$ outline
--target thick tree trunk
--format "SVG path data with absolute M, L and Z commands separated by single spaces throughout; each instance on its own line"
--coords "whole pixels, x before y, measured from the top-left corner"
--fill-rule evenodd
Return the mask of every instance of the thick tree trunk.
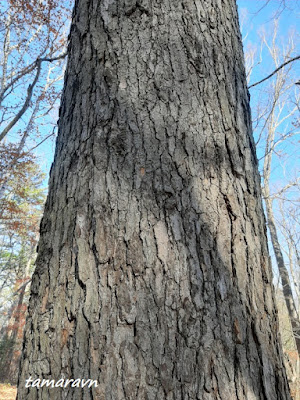
M 19 382 L 18 399 L 62 399 L 137 400 L 290 399 L 278 335 L 278 326 L 255 153 L 251 133 L 250 114 L 235 0 L 161 0 L 77 0 L 70 37 L 70 52 L 61 109 L 55 161 L 51 174 L 49 194 L 42 223 L 37 268 L 34 274 Z M 29 378 L 89 378 L 98 380 L 98 388 L 25 388 L 25 380 Z

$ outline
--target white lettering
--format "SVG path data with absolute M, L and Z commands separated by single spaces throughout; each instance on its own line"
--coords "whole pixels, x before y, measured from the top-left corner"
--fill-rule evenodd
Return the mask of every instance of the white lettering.
M 42 387 L 46 385 L 48 388 L 51 384 L 52 389 L 53 388 L 55 387 L 55 381 L 52 379 L 51 381 L 46 379 L 43 379 L 41 383 L 41 387 Z
M 39 388 L 40 386 L 40 379 L 35 379 L 37 380 L 34 380 L 31 386 L 34 387 L 35 387 Z
M 65 388 L 69 386 L 75 388 L 73 387 L 83 388 L 87 386 L 90 388 L 93 386 L 98 388 L 98 384 L 97 380 L 85 379 L 68 379 L 60 378 L 57 382 L 53 379 L 49 380 L 50 379 L 38 379 L 32 380 L 34 379 L 30 376 L 25 382 L 25 387 L 27 388 L 31 387 L 35 387 L 39 389 L 44 387 L 44 386 L 52 388 L 61 387 L 61 388 Z
M 82 389 L 84 387 L 89 383 L 90 379 L 84 380 L 86 379 L 82 379 L 81 385 Z
M 33 380 L 31 377 L 31 375 L 26 381 L 25 387 L 27 388 L 31 386 L 30 384 L 29 386 L 29 382 L 32 382 Z
M 89 384 L 89 388 L 93 385 L 96 387 L 98 387 L 98 383 L 97 380 L 92 380 L 94 381 L 90 380 L 92 382 Z
M 81 380 L 80 379 L 76 379 L 72 384 L 71 387 L 80 387 L 80 384 Z
M 64 385 L 64 379 L 60 379 L 56 382 L 55 387 L 62 387 L 63 389 Z
M 69 384 L 71 382 L 75 380 L 73 379 L 66 379 L 66 382 L 64 386 L 66 388 Z

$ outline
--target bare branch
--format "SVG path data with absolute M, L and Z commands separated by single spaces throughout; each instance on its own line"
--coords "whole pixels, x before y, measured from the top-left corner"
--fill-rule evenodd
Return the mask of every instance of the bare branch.
M 32 282 L 30 281 L 33 279 L 29 278 L 24 284 L 13 293 L 13 296 L 17 295 L 18 293 L 19 292 L 25 289 L 28 284 Z
M 295 181 L 296 182 L 291 182 L 286 185 L 280 190 L 275 194 L 272 196 L 270 197 L 275 198 L 276 198 L 280 196 L 285 192 L 291 188 L 297 186 L 299 186 L 300 182 L 300 178 Z
M 37 148 L 43 143 L 51 137 L 54 136 L 55 132 L 55 130 L 56 126 L 55 126 L 52 131 L 52 133 L 48 135 L 41 141 L 36 145 L 26 152 L 25 155 L 29 154 L 34 150 Z
M 24 103 L 22 107 L 16 115 L 3 131 L 1 132 L 0 137 L 0 142 L 2 141 L 7 134 L 19 120 L 28 108 L 33 94 L 33 90 L 39 78 L 41 70 L 41 66 L 42 62 L 46 61 L 48 62 L 52 62 L 66 57 L 67 53 L 63 53 L 62 55 L 52 58 L 40 58 L 36 60 L 36 67 L 37 69 L 35 77 L 32 84 L 29 85 L 27 91 L 27 95 Z
M 300 55 L 297 56 L 289 60 L 282 64 L 277 68 L 269 75 L 263 79 L 249 86 L 248 87 L 249 90 L 251 88 L 258 85 L 267 80 L 277 73 L 280 70 L 284 67 L 292 62 L 297 60 L 300 59 Z

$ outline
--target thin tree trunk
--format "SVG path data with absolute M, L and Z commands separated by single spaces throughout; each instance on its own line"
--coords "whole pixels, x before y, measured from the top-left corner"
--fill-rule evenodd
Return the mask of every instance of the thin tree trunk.
M 255 152 L 251 134 L 250 113 L 235 1 L 123 0 L 118 1 L 78 0 L 75 5 L 55 159 L 50 178 L 50 189 L 42 222 L 37 267 L 33 278 L 19 382 L 18 399 L 183 400 L 290 399 L 278 333 L 278 325 Z M 96 388 L 25 388 L 25 382 L 30 376 L 34 379 L 89 378 L 99 380 Z
M 1 364 L 0 373 L 0 380 L 3 381 L 8 382 L 12 384 L 16 384 L 18 377 L 18 366 L 20 354 L 21 347 L 20 346 L 20 333 L 22 334 L 23 327 L 21 324 L 25 317 L 24 303 L 24 299 L 26 287 L 24 284 L 19 293 L 16 303 L 13 304 L 11 312 L 11 317 L 9 322 L 6 328 L 6 333 L 2 337 L 2 343 L 5 347 L 5 349 L 1 355 L 0 364 Z
M 277 264 L 282 285 L 282 289 L 290 320 L 292 327 L 293 335 L 298 353 L 300 356 L 300 324 L 299 317 L 294 300 L 292 290 L 291 284 L 288 271 L 286 266 L 284 260 L 278 236 L 273 214 L 272 203 L 270 196 L 268 185 L 267 186 L 267 191 L 265 186 L 264 190 L 266 193 L 265 203 L 266 203 L 267 220 L 271 239 Z
M 276 145 L 275 140 L 276 131 L 278 127 L 276 121 L 275 112 L 276 108 L 276 104 L 280 96 L 280 92 L 282 87 L 283 78 L 277 77 L 274 89 L 275 93 L 274 95 L 275 99 L 270 113 L 268 118 L 268 122 L 266 126 L 267 130 L 267 136 L 266 140 L 263 170 L 263 182 L 262 191 L 265 202 L 267 219 L 272 245 L 274 251 L 282 285 L 283 292 L 287 308 L 298 353 L 300 355 L 300 325 L 299 316 L 294 301 L 288 270 L 285 264 L 278 236 L 274 217 L 272 200 L 269 188 L 271 172 L 272 160 Z M 278 194 L 282 193 L 289 188 L 292 184 L 285 186 Z
M 31 263 L 34 257 L 34 253 L 36 246 L 32 245 L 26 264 L 23 268 L 23 274 L 21 270 L 22 279 L 21 280 L 20 287 L 14 292 L 13 296 L 15 299 L 10 308 L 7 314 L 6 320 L 0 330 L 0 341 L 3 348 L 0 355 L 0 381 L 9 382 L 16 385 L 18 377 L 18 367 L 22 346 L 21 340 L 23 335 L 24 324 L 26 315 L 26 305 L 27 301 L 24 300 L 28 284 L 30 284 L 31 280 L 29 276 L 29 271 Z

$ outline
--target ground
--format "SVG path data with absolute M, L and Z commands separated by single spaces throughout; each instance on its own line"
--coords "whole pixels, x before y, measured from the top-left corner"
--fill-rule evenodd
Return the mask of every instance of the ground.
M 0 384 L 0 399 L 3 400 L 14 400 L 16 399 L 17 389 L 16 387 L 12 386 L 9 384 Z

